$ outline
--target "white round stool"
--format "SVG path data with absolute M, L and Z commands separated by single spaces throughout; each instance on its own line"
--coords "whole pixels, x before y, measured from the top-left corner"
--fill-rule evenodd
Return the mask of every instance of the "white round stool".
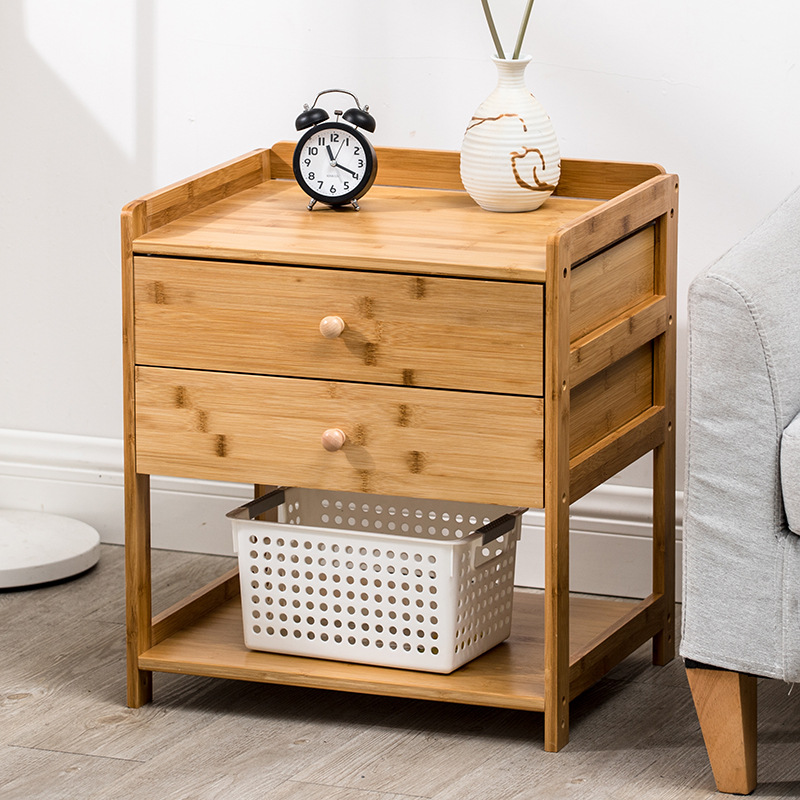
M 70 518 L 38 512 L 0 509 L 0 588 L 15 588 L 50 582 L 74 576 L 89 569 L 98 562 L 100 538 L 96 530 L 87 524 Z

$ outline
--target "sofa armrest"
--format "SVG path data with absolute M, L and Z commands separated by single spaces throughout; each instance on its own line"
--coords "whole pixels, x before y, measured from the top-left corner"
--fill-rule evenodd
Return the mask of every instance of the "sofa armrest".
M 800 605 L 796 601 L 800 577 L 800 522 L 794 522 L 795 533 L 787 527 L 788 500 L 793 520 L 800 519 L 800 425 L 794 428 L 800 409 L 800 359 L 797 354 L 800 337 L 800 190 L 755 231 L 693 281 L 689 293 L 689 390 L 688 394 L 686 503 L 684 515 L 684 590 L 682 656 L 699 662 L 735 671 L 794 680 L 800 679 Z M 791 456 L 793 444 L 799 455 Z

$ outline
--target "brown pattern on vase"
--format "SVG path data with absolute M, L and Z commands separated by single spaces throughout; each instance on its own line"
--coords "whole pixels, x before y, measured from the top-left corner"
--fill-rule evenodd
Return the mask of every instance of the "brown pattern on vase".
M 535 185 L 532 185 L 523 179 L 519 172 L 517 162 L 522 160 L 532 153 L 538 154 L 542 170 L 546 170 L 546 163 L 543 153 L 537 148 L 524 147 L 522 152 L 513 152 L 510 154 L 512 171 L 516 182 L 520 187 L 528 190 L 537 192 L 544 191 L 552 192 L 557 188 L 553 185 L 539 180 L 537 173 L 538 166 L 533 166 L 532 174 Z
M 518 118 L 523 127 L 523 131 L 527 133 L 527 126 L 523 118 L 517 114 L 509 113 L 505 113 L 492 117 L 486 117 L 482 118 L 473 116 L 465 131 L 468 131 L 477 126 L 486 122 L 493 121 L 497 121 L 504 118 Z

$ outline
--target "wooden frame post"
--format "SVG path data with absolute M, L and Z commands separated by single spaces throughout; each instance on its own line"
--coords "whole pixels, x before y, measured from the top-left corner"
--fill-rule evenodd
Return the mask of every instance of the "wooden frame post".
M 561 235 L 556 233 L 549 238 L 547 245 L 547 276 L 545 304 L 545 351 L 547 355 L 545 373 L 545 660 L 544 670 L 545 690 L 545 751 L 556 752 L 568 743 L 569 735 L 570 667 L 569 627 L 569 497 L 570 474 L 569 459 L 570 359 L 569 306 L 571 265 Z
M 675 657 L 674 622 L 675 592 L 675 451 L 676 425 L 676 354 L 677 302 L 676 298 L 677 260 L 678 176 L 670 176 L 674 182 L 670 187 L 670 209 L 656 221 L 656 235 L 655 292 L 667 298 L 667 322 L 664 333 L 654 341 L 654 369 L 653 404 L 663 406 L 665 411 L 663 441 L 653 452 L 653 566 L 652 570 L 653 594 L 663 596 L 666 611 L 664 628 L 653 638 L 653 664 L 664 666 Z
M 150 476 L 137 474 L 135 446 L 135 371 L 133 301 L 133 240 L 146 231 L 145 205 L 136 201 L 125 208 L 121 216 L 122 239 L 123 347 L 124 399 L 125 549 L 126 612 L 127 644 L 127 705 L 136 709 L 152 700 L 152 672 L 139 670 L 138 656 L 150 647 L 152 634 L 151 566 L 150 551 Z
M 573 485 L 570 461 L 570 391 L 579 369 L 571 373 L 570 276 L 575 266 L 648 225 L 655 224 L 654 295 L 665 298 L 663 329 L 653 340 L 652 407 L 658 410 L 658 427 L 653 430 L 653 592 L 650 600 L 658 609 L 659 628 L 653 636 L 654 662 L 663 665 L 674 657 L 675 550 L 674 545 L 675 507 L 675 401 L 677 217 L 678 177 L 664 174 L 651 178 L 634 193 L 621 195 L 608 203 L 619 206 L 620 215 L 600 221 L 594 211 L 553 233 L 548 239 L 545 308 L 545 622 L 545 750 L 557 751 L 569 741 L 569 702 L 571 698 L 569 628 L 569 503 L 602 480 L 597 474 L 588 483 L 579 477 Z
M 152 700 L 152 672 L 139 669 L 139 657 L 154 644 L 153 635 L 151 581 L 151 553 L 150 475 L 138 473 L 136 464 L 135 397 L 136 368 L 134 332 L 134 263 L 133 244 L 136 238 L 179 217 L 256 185 L 270 176 L 269 151 L 260 149 L 134 201 L 123 209 L 121 217 L 123 328 L 125 507 L 127 665 L 128 684 L 127 699 L 129 707 L 140 707 Z

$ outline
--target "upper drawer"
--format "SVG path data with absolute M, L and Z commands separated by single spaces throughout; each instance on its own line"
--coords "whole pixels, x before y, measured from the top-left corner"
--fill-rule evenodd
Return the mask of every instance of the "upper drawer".
M 135 355 L 137 364 L 471 390 L 528 395 L 542 395 L 543 370 L 542 361 L 543 294 L 541 285 L 229 262 L 212 262 L 137 256 L 135 263 Z M 341 317 L 346 327 L 337 338 L 325 338 L 320 332 L 320 321 L 329 316 Z

